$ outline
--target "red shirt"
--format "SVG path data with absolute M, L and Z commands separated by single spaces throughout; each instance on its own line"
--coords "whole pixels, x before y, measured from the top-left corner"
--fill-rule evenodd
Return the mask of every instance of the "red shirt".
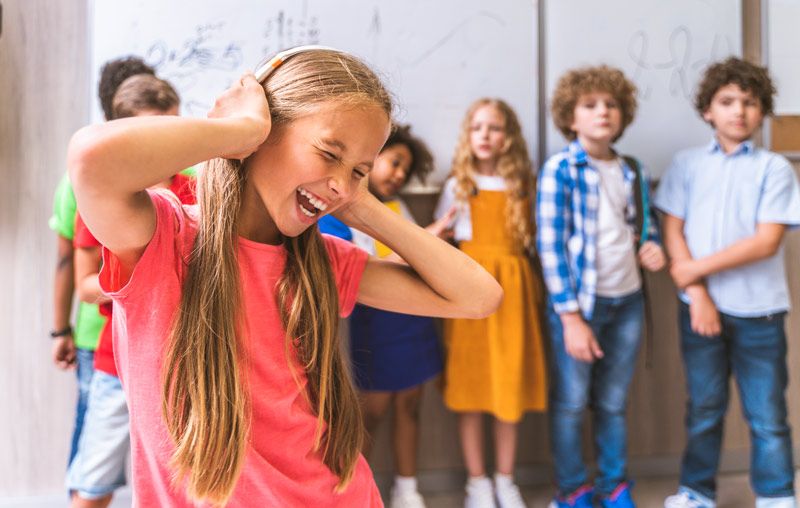
M 250 398 L 252 419 L 244 467 L 227 507 L 379 507 L 383 504 L 364 456 L 359 457 L 353 479 L 343 493 L 334 492 L 338 479 L 323 463 L 320 454 L 312 449 L 317 420 L 306 398 L 306 377 L 290 346 L 288 356 L 276 298 L 276 284 L 284 271 L 286 252 L 283 246 L 262 244 L 239 238 L 237 247 L 241 284 L 244 327 L 239 343 L 244 359 L 240 365 Z M 162 416 L 162 367 L 170 327 L 180 303 L 182 285 L 197 228 L 197 206 L 182 207 L 168 192 L 149 191 L 156 210 L 157 222 L 153 237 L 127 280 L 122 279 L 118 259 L 104 248 L 100 284 L 114 302 L 113 338 L 120 376 L 129 406 L 132 455 L 132 481 L 135 507 L 166 506 L 180 508 L 196 506 L 185 497 L 183 488 L 172 486 L 169 461 L 174 448 Z M 368 257 L 366 253 L 348 242 L 322 235 L 337 286 L 341 315 L 348 315 L 355 304 L 359 283 Z M 291 364 L 297 377 L 293 378 Z
M 112 314 L 112 307 L 111 302 L 99 305 L 99 310 L 101 314 L 108 317 L 99 337 L 97 347 L 94 354 L 94 368 L 113 376 L 118 375 L 114 357 L 111 320 Z M 195 178 L 179 173 L 173 177 L 169 189 L 177 196 L 181 203 L 189 205 L 196 203 L 196 182 Z M 73 243 L 76 248 L 82 248 L 101 247 L 101 245 L 87 228 L 81 218 L 80 214 L 76 214 L 75 233 Z

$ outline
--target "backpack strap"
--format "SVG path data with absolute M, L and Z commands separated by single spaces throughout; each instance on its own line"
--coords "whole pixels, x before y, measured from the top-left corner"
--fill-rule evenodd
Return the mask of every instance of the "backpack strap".
M 637 247 L 641 247 L 648 238 L 650 216 L 648 212 L 649 208 L 648 195 L 645 188 L 646 182 L 642 174 L 642 170 L 638 160 L 629 155 L 623 155 L 622 157 L 627 165 L 634 171 L 635 177 L 633 187 L 636 211 L 635 232 L 637 239 Z M 639 266 L 644 302 L 645 326 L 645 341 L 646 355 L 645 364 L 648 369 L 652 367 L 654 350 L 652 342 L 654 335 L 654 326 L 653 313 L 649 303 L 650 297 L 644 270 Z
M 641 167 L 637 159 L 629 155 L 623 155 L 622 157 L 628 167 L 632 169 L 635 175 L 633 188 L 636 212 L 635 229 L 638 245 L 641 246 L 648 238 L 649 225 L 650 220 L 648 212 L 649 207 L 648 194 L 645 190 L 646 181 L 643 176 Z

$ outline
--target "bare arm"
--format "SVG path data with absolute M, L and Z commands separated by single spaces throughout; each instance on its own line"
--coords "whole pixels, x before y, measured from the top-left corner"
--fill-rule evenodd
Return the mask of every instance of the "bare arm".
M 70 326 L 70 316 L 73 302 L 74 284 L 74 262 L 72 241 L 58 234 L 56 270 L 54 280 L 54 315 L 53 330 L 63 330 Z M 75 348 L 72 333 L 64 336 L 55 338 L 52 345 L 52 355 L 54 364 L 59 368 L 66 369 L 75 364 Z
M 673 268 L 673 277 L 678 285 L 688 285 L 712 274 L 749 264 L 775 255 L 781 245 L 786 226 L 782 224 L 761 223 L 757 225 L 755 234 L 739 241 L 722 250 L 705 257 L 694 260 L 690 258 L 675 264 Z
M 690 309 L 692 329 L 697 333 L 706 336 L 714 336 L 719 334 L 721 330 L 721 324 L 718 311 L 702 280 L 685 285 L 684 289 L 691 302 Z M 663 222 L 664 244 L 672 260 L 672 266 L 671 273 L 675 278 L 672 270 L 681 263 L 692 262 L 692 257 L 683 232 L 685 220 L 665 213 Z M 676 280 L 676 285 L 680 286 Z
M 71 179 L 82 218 L 99 241 L 117 255 L 124 269 L 132 270 L 152 236 L 155 228 L 155 212 L 146 189 L 172 176 L 184 168 L 215 157 L 242 158 L 250 154 L 265 140 L 270 128 L 268 107 L 262 88 L 251 75 L 246 75 L 240 84 L 236 84 L 218 99 L 214 109 L 206 119 L 159 116 L 128 118 L 83 128 L 74 135 L 68 151 L 68 165 Z M 126 228 L 118 227 L 123 222 Z
M 359 196 L 337 214 L 343 221 L 387 245 L 407 262 L 409 266 L 370 258 L 364 273 L 359 290 L 358 302 L 386 310 L 421 315 L 447 317 L 482 318 L 494 312 L 502 301 L 502 290 L 497 282 L 479 265 L 467 255 L 389 210 L 362 188 Z
M 101 247 L 75 248 L 75 285 L 77 294 L 80 300 L 87 303 L 102 304 L 111 300 L 105 295 L 102 290 L 99 283 L 99 272 L 101 264 Z

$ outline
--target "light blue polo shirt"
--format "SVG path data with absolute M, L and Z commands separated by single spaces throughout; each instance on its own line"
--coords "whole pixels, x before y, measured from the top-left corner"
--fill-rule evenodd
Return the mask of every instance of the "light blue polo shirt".
M 709 145 L 679 152 L 661 181 L 654 202 L 655 206 L 663 212 L 684 220 L 684 233 L 691 255 L 696 259 L 715 253 L 742 239 L 754 235 L 759 223 L 785 224 L 791 227 L 800 225 L 800 188 L 794 169 L 786 158 L 772 152 L 755 147 L 752 141 L 743 142 L 732 154 L 725 154 L 715 139 Z M 714 274 L 706 278 L 708 290 L 719 311 L 736 317 L 757 317 L 785 311 L 791 308 L 785 270 L 783 244 L 774 256 L 746 265 Z M 689 304 L 688 296 L 681 294 L 681 299 Z

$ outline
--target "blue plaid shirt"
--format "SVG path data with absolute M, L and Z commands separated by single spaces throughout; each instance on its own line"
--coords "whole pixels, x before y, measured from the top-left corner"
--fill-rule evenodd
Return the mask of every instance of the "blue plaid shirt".
M 591 319 L 594 307 L 597 281 L 596 261 L 600 173 L 590 164 L 589 157 L 576 139 L 566 149 L 548 159 L 539 173 L 536 204 L 537 222 L 537 247 L 543 269 L 544 278 L 554 310 L 558 313 L 581 311 L 585 319 Z M 649 183 L 643 171 L 643 202 L 647 212 L 647 222 L 640 243 L 648 240 L 660 242 L 656 217 L 653 209 L 649 205 Z M 623 159 L 622 164 L 623 174 L 628 195 L 626 218 L 629 225 L 634 228 L 637 214 L 633 187 L 635 180 L 635 168 L 630 168 Z

